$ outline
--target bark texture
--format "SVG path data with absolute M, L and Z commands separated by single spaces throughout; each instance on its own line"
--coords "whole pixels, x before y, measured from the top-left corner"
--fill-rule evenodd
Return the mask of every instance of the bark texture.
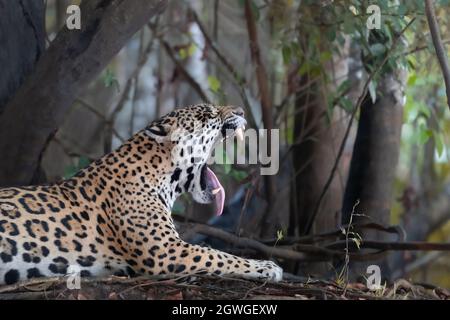
M 79 93 L 100 73 L 110 60 L 140 28 L 146 24 L 151 17 L 163 11 L 168 1 L 156 0 L 143 2 L 139 0 L 91 0 L 82 2 L 81 6 L 82 18 L 82 30 L 69 30 L 65 27 L 61 30 L 46 52 L 41 57 L 33 73 L 21 87 L 14 98 L 6 105 L 0 119 L 0 186 L 5 186 L 29 184 L 36 170 L 38 160 L 47 139 L 60 123 L 65 112 L 74 101 Z
M 358 128 L 343 205 L 343 223 L 349 222 L 352 209 L 358 200 L 360 201 L 357 211 L 370 217 L 379 223 L 389 224 L 390 212 L 393 196 L 393 185 L 399 154 L 404 99 L 405 71 L 399 70 L 383 76 L 380 80 L 375 104 L 368 93 L 361 107 L 361 113 Z
M 382 76 L 379 82 L 376 101 L 373 103 L 369 93 L 366 97 L 361 107 L 361 111 L 348 180 L 346 187 L 342 211 L 342 224 L 349 223 L 353 207 L 360 201 L 355 210 L 355 214 L 361 214 L 365 216 L 354 216 L 351 221 L 368 220 L 384 225 L 389 225 L 391 214 L 392 201 L 394 200 L 393 189 L 397 163 L 399 157 L 404 97 L 404 88 L 406 77 L 406 71 L 399 69 Z M 391 273 L 390 266 L 385 258 L 379 260 L 361 263 L 351 263 L 351 277 L 359 277 L 366 274 L 368 264 L 375 264 L 381 267 L 383 280 L 389 278 Z M 364 241 L 369 240 L 388 240 L 386 233 L 372 231 L 360 234 Z
M 22 0 L 18 1 L 0 0 L 0 64 L 1 68 L 0 85 L 0 115 L 6 104 L 12 97 L 23 82 L 26 76 L 30 74 L 41 55 L 45 50 L 44 2 L 43 0 Z

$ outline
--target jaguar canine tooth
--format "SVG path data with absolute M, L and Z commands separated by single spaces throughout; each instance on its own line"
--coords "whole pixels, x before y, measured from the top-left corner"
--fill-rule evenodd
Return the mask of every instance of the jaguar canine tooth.
M 244 140 L 243 133 L 243 129 L 241 128 L 237 128 L 236 131 L 236 135 L 239 140 L 242 141 Z
M 212 192 L 213 195 L 215 195 L 220 192 L 221 188 L 216 188 L 218 189 L 213 189 Z

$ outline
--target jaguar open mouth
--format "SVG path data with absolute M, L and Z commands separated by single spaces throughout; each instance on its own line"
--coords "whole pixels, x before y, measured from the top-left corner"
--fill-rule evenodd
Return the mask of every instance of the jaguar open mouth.
M 201 182 L 205 188 L 206 192 L 210 193 L 212 202 L 216 203 L 215 204 L 215 215 L 220 216 L 223 212 L 225 201 L 225 192 L 224 188 L 221 184 L 215 173 L 205 164 L 202 169 L 201 176 Z M 226 130 L 222 129 L 222 140 L 225 139 L 236 136 L 240 141 L 244 141 L 245 120 L 241 117 L 239 117 L 239 120 L 232 123 L 228 123 L 224 124 L 224 129 L 226 126 Z

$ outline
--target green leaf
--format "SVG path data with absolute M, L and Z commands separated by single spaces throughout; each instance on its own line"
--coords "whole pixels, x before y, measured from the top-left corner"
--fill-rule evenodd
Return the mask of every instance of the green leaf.
M 320 53 L 320 57 L 319 59 L 321 63 L 328 61 L 332 58 L 332 56 L 331 52 L 327 51 L 325 51 Z
M 444 145 L 442 135 L 436 132 L 433 132 L 433 136 L 435 143 L 437 153 L 439 157 L 441 157 L 443 153 L 444 149 Z
M 416 73 L 412 72 L 409 77 L 407 83 L 408 86 L 414 86 L 417 80 L 417 76 Z
M 376 101 L 376 84 L 374 80 L 372 80 L 369 84 L 368 88 L 370 96 L 372 100 L 372 103 L 375 103 Z
M 64 178 L 68 179 L 69 178 L 73 177 L 77 172 L 86 167 L 90 164 L 90 160 L 86 157 L 84 156 L 82 156 L 78 158 L 78 162 L 77 165 L 71 165 L 67 166 L 64 170 Z
M 326 32 L 326 37 L 329 42 L 333 42 L 336 38 L 336 30 L 333 28 L 328 28 Z
M 350 112 L 353 110 L 353 102 L 352 104 L 351 100 L 346 97 L 343 97 L 339 99 L 339 102 L 341 106 L 345 111 Z
M 241 181 L 248 177 L 248 173 L 245 171 L 241 170 L 237 170 L 233 169 L 232 171 L 231 169 L 231 174 L 235 181 Z
M 338 94 L 342 94 L 344 93 L 350 88 L 351 84 L 350 80 L 347 79 L 343 81 L 339 86 L 337 90 Z
M 221 84 L 219 80 L 214 76 L 208 76 L 208 78 L 207 78 L 210 89 L 212 91 L 216 93 L 219 92 L 220 88 L 221 88 Z
M 383 44 L 379 43 L 376 43 L 370 46 L 371 55 L 372 54 L 374 56 L 379 56 L 385 53 L 386 52 L 386 48 Z
M 420 126 L 419 129 L 418 143 L 421 145 L 423 145 L 428 141 L 431 136 L 432 138 L 433 133 L 432 131 L 428 129 L 424 126 Z
M 108 88 L 112 86 L 116 86 L 117 90 L 120 91 L 120 86 L 115 74 L 114 71 L 109 68 L 107 68 L 102 78 L 102 80 L 105 86 L 106 87 Z
M 179 201 L 176 201 L 173 206 L 172 209 L 172 214 L 181 214 L 185 211 L 185 207 L 183 203 Z
M 350 34 L 354 33 L 356 28 L 355 27 L 355 19 L 343 19 L 342 30 L 343 33 L 346 34 Z
M 194 54 L 197 49 L 197 46 L 193 43 L 191 43 L 187 50 L 187 55 L 190 57 Z
M 289 64 L 291 60 L 291 52 L 292 54 L 291 47 L 289 46 L 283 46 L 282 49 L 282 55 L 284 64 Z
M 359 239 L 355 238 L 351 238 L 351 239 L 356 245 L 358 249 L 360 249 L 361 241 Z
M 64 178 L 67 179 L 73 177 L 77 172 L 78 171 L 76 166 L 72 165 L 68 165 L 64 170 Z
M 277 230 L 277 241 L 279 241 L 283 239 L 284 237 L 283 230 Z
M 86 157 L 85 156 L 81 156 L 78 161 L 78 166 L 81 170 L 82 169 L 86 167 L 90 164 L 90 160 Z
M 187 58 L 188 56 L 188 54 L 186 50 L 187 49 L 181 48 L 178 52 L 180 59 L 183 60 Z

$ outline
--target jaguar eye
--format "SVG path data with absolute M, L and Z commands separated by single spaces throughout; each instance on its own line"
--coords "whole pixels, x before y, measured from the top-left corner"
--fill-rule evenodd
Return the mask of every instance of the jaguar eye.
M 237 108 L 235 108 L 232 112 L 232 114 L 237 116 L 244 117 L 245 114 L 243 109 L 239 107 Z

